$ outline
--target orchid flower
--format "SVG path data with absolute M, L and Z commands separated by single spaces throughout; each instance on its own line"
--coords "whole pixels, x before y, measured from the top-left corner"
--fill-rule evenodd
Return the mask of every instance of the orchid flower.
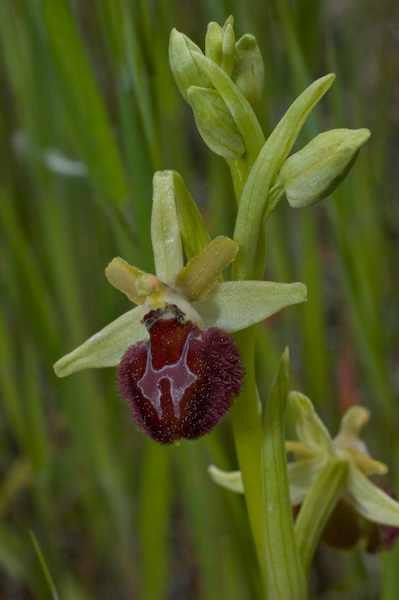
M 318 510 L 325 513 L 320 516 L 320 529 L 328 525 L 328 537 L 333 538 L 331 529 L 333 525 L 337 528 L 339 524 L 339 513 L 334 515 L 334 520 L 329 524 L 328 519 L 338 502 L 350 507 L 352 515 L 356 513 L 360 518 L 381 526 L 383 537 L 391 540 L 399 534 L 399 503 L 381 488 L 372 482 L 368 477 L 387 474 L 387 466 L 371 457 L 364 442 L 360 437 L 361 431 L 370 418 L 369 410 L 360 406 L 353 406 L 342 417 L 340 428 L 336 437 L 332 438 L 316 412 L 309 398 L 298 392 L 289 392 L 289 400 L 295 412 L 298 441 L 286 441 L 286 451 L 294 457 L 287 465 L 289 487 L 292 507 L 301 505 L 295 530 L 297 535 L 301 533 L 304 538 L 304 520 L 309 528 L 318 521 Z M 212 465 L 209 469 L 210 475 L 216 483 L 236 492 L 243 493 L 244 489 L 240 471 L 226 473 Z M 300 522 L 300 516 L 303 509 L 305 515 Z M 328 506 L 323 504 L 324 500 L 330 501 Z M 387 537 L 387 526 L 390 530 Z
M 223 235 L 210 242 L 200 216 L 179 175 L 170 171 L 155 173 L 151 231 L 156 275 L 146 273 L 117 257 L 106 267 L 106 275 L 111 284 L 124 293 L 137 306 L 115 320 L 55 364 L 56 375 L 63 377 L 85 368 L 119 366 L 119 392 L 131 406 L 137 426 L 152 438 L 162 443 L 178 442 L 182 437 L 193 439 L 208 432 L 221 420 L 240 390 L 244 373 L 238 350 L 229 334 L 246 328 L 267 318 L 284 307 L 306 300 L 306 287 L 300 283 L 285 284 L 262 281 L 220 281 L 220 273 L 235 259 L 239 244 Z M 198 252 L 184 266 L 183 255 L 183 240 L 186 256 Z

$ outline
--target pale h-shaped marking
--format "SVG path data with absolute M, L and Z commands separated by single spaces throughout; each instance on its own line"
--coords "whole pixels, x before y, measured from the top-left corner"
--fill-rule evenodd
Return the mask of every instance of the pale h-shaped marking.
M 161 393 L 159 388 L 159 384 L 162 379 L 168 379 L 170 384 L 170 390 L 175 416 L 180 419 L 180 402 L 185 392 L 198 378 L 190 369 L 187 363 L 187 357 L 189 346 L 191 339 L 195 337 L 195 333 L 192 329 L 188 334 L 180 357 L 177 362 L 171 365 L 166 365 L 160 369 L 155 369 L 152 364 L 151 339 L 148 343 L 146 369 L 144 374 L 137 384 L 144 397 L 148 399 L 158 414 L 159 418 L 162 418 Z

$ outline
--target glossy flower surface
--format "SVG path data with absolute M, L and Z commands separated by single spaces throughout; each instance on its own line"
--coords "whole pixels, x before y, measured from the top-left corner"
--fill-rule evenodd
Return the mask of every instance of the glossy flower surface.
M 127 349 L 118 370 L 119 392 L 131 407 L 138 427 L 152 438 L 162 443 L 178 442 L 182 438 L 195 439 L 209 432 L 222 418 L 229 409 L 232 399 L 239 394 L 244 373 L 238 350 L 230 336 L 218 328 L 202 328 L 186 318 L 176 305 L 167 305 L 164 310 L 152 311 L 144 316 L 144 323 L 149 332 L 150 339 L 141 341 Z

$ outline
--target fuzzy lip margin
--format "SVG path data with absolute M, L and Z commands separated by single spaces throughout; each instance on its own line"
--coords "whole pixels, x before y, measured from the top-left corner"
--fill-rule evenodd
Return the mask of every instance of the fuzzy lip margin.
M 216 328 L 201 329 L 190 321 L 181 322 L 174 319 L 165 319 L 161 317 L 158 322 L 153 323 L 150 329 L 150 340 L 138 343 L 128 348 L 120 364 L 118 371 L 118 383 L 119 393 L 131 408 L 137 428 L 153 439 L 163 444 L 177 443 L 182 438 L 195 439 L 210 432 L 222 419 L 229 409 L 235 397 L 239 394 L 245 372 L 242 365 L 239 352 L 232 338 L 226 333 Z M 164 364 L 166 357 L 163 352 L 166 336 L 171 354 L 180 353 L 176 362 L 171 364 Z M 180 384 L 176 389 L 173 385 L 175 381 L 187 383 L 183 393 Z M 187 332 L 182 350 L 177 350 L 182 343 L 183 327 Z M 153 367 L 154 353 L 158 354 L 158 368 Z M 165 387 L 160 385 L 164 379 L 169 379 L 169 386 Z M 157 389 L 159 393 L 155 396 L 145 390 Z M 159 368 L 159 360 L 164 366 Z M 173 348 L 176 341 L 179 346 Z M 173 410 L 168 409 L 168 404 Z

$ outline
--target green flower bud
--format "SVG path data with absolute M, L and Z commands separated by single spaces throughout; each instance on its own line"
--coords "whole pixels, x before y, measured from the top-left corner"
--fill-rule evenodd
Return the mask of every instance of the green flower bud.
M 264 82 L 264 66 L 262 56 L 254 36 L 247 33 L 237 41 L 235 47 L 235 53 L 234 68 L 232 76 L 233 80 L 254 109 L 258 104 L 263 90 Z
M 222 59 L 221 68 L 226 72 L 229 77 L 231 77 L 233 72 L 235 56 L 235 36 L 234 32 L 233 25 L 227 22 L 226 22 L 222 45 Z
M 240 157 L 245 151 L 245 146 L 244 141 L 232 116 L 221 96 L 216 90 L 192 86 L 188 91 L 188 101 L 193 110 L 195 120 L 198 130 L 204 141 L 212 151 L 221 156 L 227 161 L 233 161 Z
M 210 22 L 207 27 L 207 30 L 205 38 L 205 55 L 209 58 L 219 66 L 221 66 L 222 58 L 223 30 L 223 29 L 218 23 L 214 22 Z
M 223 27 L 215 22 L 211 22 L 208 24 L 207 31 L 205 38 L 205 55 L 223 69 L 230 78 L 232 74 L 234 65 L 235 45 L 235 36 L 233 27 L 234 23 L 234 19 L 231 15 L 226 21 Z
M 198 46 L 185 35 L 173 29 L 170 36 L 169 47 L 169 61 L 171 70 L 177 86 L 184 99 L 188 101 L 187 96 L 187 92 L 190 86 L 194 85 L 202 87 L 212 87 L 209 81 L 203 73 L 198 68 L 191 54 L 191 51 L 202 52 Z
M 347 129 L 335 129 L 323 133 L 317 136 L 301 150 L 288 158 L 284 163 L 278 175 L 277 182 L 283 186 L 289 204 L 295 208 L 309 206 L 321 200 L 331 194 L 346 176 L 356 159 L 359 149 L 370 138 L 370 131 L 366 129 L 351 130 Z

